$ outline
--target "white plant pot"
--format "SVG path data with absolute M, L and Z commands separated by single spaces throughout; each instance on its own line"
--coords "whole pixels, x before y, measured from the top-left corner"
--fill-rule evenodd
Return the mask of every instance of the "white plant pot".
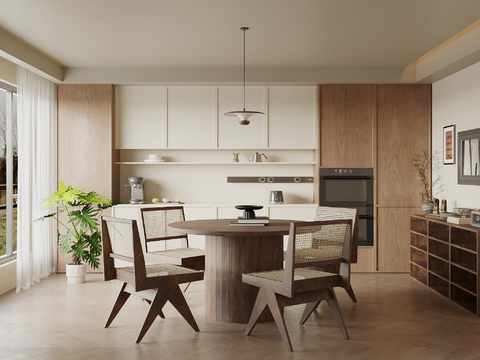
M 87 270 L 87 267 L 85 263 L 79 264 L 81 265 L 66 264 L 66 270 L 67 280 L 68 284 L 78 284 L 85 283 L 85 278 Z

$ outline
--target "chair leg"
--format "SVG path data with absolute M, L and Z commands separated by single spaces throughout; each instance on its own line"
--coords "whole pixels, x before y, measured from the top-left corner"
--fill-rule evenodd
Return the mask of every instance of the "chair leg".
M 307 304 L 302 315 L 300 322 L 301 325 L 304 325 L 313 311 L 317 309 L 321 301 L 316 302 L 308 303 Z
M 108 328 L 127 300 L 130 296 L 130 293 L 124 291 L 125 287 L 126 287 L 127 283 L 124 283 L 119 293 L 115 303 L 110 314 L 104 327 Z
M 275 321 L 288 350 L 293 353 L 293 349 L 286 326 L 283 314 L 283 307 L 280 307 L 278 303 L 277 297 L 275 293 L 271 292 L 271 293 L 266 294 L 267 299 L 269 308 Z
M 327 289 L 330 294 L 331 294 L 331 298 L 326 300 L 333 315 L 345 339 L 349 339 L 348 331 L 347 330 L 344 321 L 340 312 L 339 305 L 334 291 L 332 287 L 331 289 Z
M 167 300 L 166 294 L 162 291 L 157 290 L 154 298 L 150 305 L 149 313 L 148 312 L 143 325 L 138 335 L 136 342 L 137 344 L 141 341 L 153 322 L 160 313 Z
M 160 309 L 159 314 L 158 316 L 163 319 L 165 319 L 165 316 L 162 310 L 161 311 Z M 150 305 L 151 303 L 151 301 L 147 299 L 142 299 L 145 301 Z
M 354 293 L 352 288 L 351 287 L 350 285 L 349 287 L 345 288 L 346 291 L 349 296 L 352 300 L 352 301 L 356 303 L 357 301 L 357 300 Z
M 189 282 L 186 287 L 183 291 L 185 293 L 190 285 L 192 283 L 190 282 Z
M 190 325 L 196 332 L 200 331 L 191 311 L 179 286 L 177 284 L 172 290 L 169 294 L 170 295 L 168 299 L 177 310 Z
M 264 291 L 260 289 L 249 320 L 245 333 L 245 335 L 250 335 L 258 320 L 265 310 L 267 306 L 267 299 L 266 295 Z

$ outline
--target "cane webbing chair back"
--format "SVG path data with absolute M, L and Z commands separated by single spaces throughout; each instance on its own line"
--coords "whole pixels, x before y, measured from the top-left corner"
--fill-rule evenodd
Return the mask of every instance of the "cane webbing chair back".
M 175 222 L 185 221 L 184 211 L 182 206 L 168 206 L 166 207 L 156 207 L 140 208 L 141 218 L 145 242 L 145 257 L 148 262 L 153 263 L 170 263 L 186 267 L 197 270 L 205 270 L 205 251 L 201 249 L 189 247 L 188 236 L 185 234 L 180 234 L 170 229 L 168 225 Z M 159 243 L 163 243 L 162 250 L 151 250 L 149 246 L 152 242 Z M 173 243 L 175 242 L 182 241 L 180 245 Z
M 332 220 L 349 219 L 353 221 L 352 230 L 352 244 L 351 263 L 357 263 L 358 232 L 358 226 L 359 214 L 358 209 L 352 208 L 346 208 L 328 207 L 320 206 L 317 207 L 315 220 L 317 221 Z
M 145 265 L 145 260 L 136 222 L 135 220 L 114 218 L 103 216 L 101 220 L 102 224 L 102 238 L 104 269 L 104 280 L 116 279 L 124 282 L 119 294 L 105 326 L 108 327 L 116 316 L 131 294 L 144 298 L 150 304 L 150 308 L 136 342 L 140 342 L 157 316 L 164 318 L 162 308 L 166 301 L 170 301 L 192 327 L 195 331 L 199 331 L 198 327 L 178 285 L 203 279 L 203 272 L 190 269 L 170 264 L 161 264 Z M 114 263 L 115 259 L 127 263 L 118 265 Z
M 122 256 L 130 258 L 133 260 L 134 256 L 133 251 L 133 234 L 132 223 L 128 222 L 129 223 L 106 221 L 108 232 L 108 236 L 110 241 L 112 253 Z
M 151 209 L 148 211 L 142 211 L 142 216 L 145 233 L 146 241 L 158 240 L 162 240 L 184 238 L 187 236 L 183 235 L 179 235 L 168 228 L 169 223 L 184 221 L 183 207 L 170 207 L 168 208 L 159 208 Z
M 297 227 L 295 234 L 295 257 L 294 261 L 296 266 L 302 266 L 299 264 L 329 260 L 340 260 L 344 257 L 348 257 L 349 249 L 346 245 L 346 229 L 350 230 L 350 225 L 346 223 L 329 224 L 305 226 Z

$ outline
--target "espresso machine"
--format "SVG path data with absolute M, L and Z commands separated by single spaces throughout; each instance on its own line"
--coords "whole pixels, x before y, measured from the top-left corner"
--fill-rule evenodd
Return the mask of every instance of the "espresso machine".
M 129 203 L 132 204 L 143 204 L 144 202 L 144 179 L 141 177 L 128 177 L 128 180 L 129 184 L 125 186 L 125 190 L 126 192 L 128 186 L 130 186 L 130 198 Z

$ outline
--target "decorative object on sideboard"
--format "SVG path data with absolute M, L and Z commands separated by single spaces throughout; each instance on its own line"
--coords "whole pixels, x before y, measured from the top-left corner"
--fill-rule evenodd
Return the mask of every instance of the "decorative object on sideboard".
M 419 181 L 422 187 L 422 191 L 420 193 L 423 202 L 421 205 L 422 212 L 427 215 L 432 214 L 434 206 L 433 202 L 431 199 L 433 195 L 443 191 L 443 184 L 441 184 L 441 176 L 439 175 L 432 181 L 430 181 L 430 175 L 431 170 L 438 170 L 441 166 L 438 156 L 439 151 L 435 151 L 432 155 L 426 150 L 422 150 L 421 152 L 415 155 L 412 161 L 415 169 L 419 175 Z
M 450 125 L 443 128 L 443 164 L 447 165 L 448 164 L 455 164 L 455 125 Z
M 243 48 L 244 52 L 243 63 L 243 86 L 244 94 L 243 98 L 244 100 L 243 111 L 239 110 L 240 111 L 232 111 L 224 113 L 225 116 L 236 116 L 240 119 L 239 123 L 242 125 L 247 125 L 250 123 L 249 118 L 253 116 L 262 115 L 266 115 L 262 112 L 254 111 L 246 111 L 245 106 L 245 78 L 246 80 L 245 73 L 245 32 L 250 29 L 247 27 L 242 27 L 239 29 L 243 31 L 244 39 L 244 44 Z
M 439 211 L 439 199 L 437 198 L 433 198 L 434 206 L 432 213 L 433 214 L 437 214 L 441 213 Z
M 433 213 L 434 207 L 434 202 L 430 199 L 428 199 L 423 202 L 420 207 L 422 211 L 425 215 L 430 215 Z
M 447 212 L 447 201 L 446 199 L 442 199 L 441 202 L 441 206 L 440 210 L 443 214 L 443 212 Z
M 245 154 L 246 158 L 247 156 L 248 161 L 256 163 L 257 162 L 262 162 L 262 154 L 268 161 L 268 157 L 263 153 L 256 152 L 253 154 L 253 158 L 251 160 L 248 156 L 248 154 Z
M 480 227 L 480 211 L 472 211 L 471 214 L 471 225 L 476 227 Z
M 270 191 L 269 204 L 282 204 L 284 203 L 283 192 L 278 190 L 273 190 L 275 191 Z
M 457 148 L 458 150 L 457 154 L 458 159 L 457 164 L 457 180 L 458 184 L 473 185 L 480 185 L 480 128 L 459 132 L 457 136 L 458 142 Z
M 129 184 L 127 185 L 123 185 L 125 186 L 125 190 L 126 192 L 128 186 L 130 186 L 130 198 L 129 203 L 132 204 L 143 204 L 144 202 L 144 179 L 141 177 L 128 177 Z
M 233 162 L 239 162 L 239 153 L 233 153 L 232 151 L 233 157 Z
M 460 217 L 465 218 L 470 217 L 470 216 L 472 209 L 468 208 L 453 208 L 454 212 Z

